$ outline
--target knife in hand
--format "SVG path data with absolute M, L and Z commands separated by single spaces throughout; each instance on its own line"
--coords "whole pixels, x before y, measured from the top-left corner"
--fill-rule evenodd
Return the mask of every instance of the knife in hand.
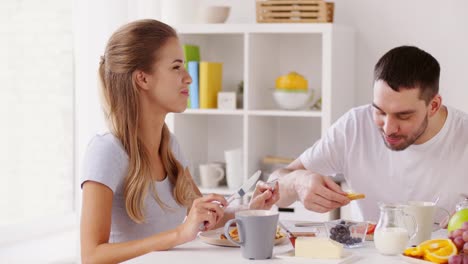
M 236 192 L 227 199 L 227 205 L 229 205 L 232 201 L 236 199 L 241 198 L 255 185 L 259 178 L 261 174 L 261 171 L 259 170 L 253 174 Z
M 236 192 L 227 199 L 227 206 L 233 201 L 236 199 L 241 198 L 255 185 L 259 178 L 261 174 L 261 170 L 259 170 L 253 174 Z M 205 231 L 207 222 L 205 220 L 205 223 L 201 224 L 200 225 L 199 230 L 201 231 Z

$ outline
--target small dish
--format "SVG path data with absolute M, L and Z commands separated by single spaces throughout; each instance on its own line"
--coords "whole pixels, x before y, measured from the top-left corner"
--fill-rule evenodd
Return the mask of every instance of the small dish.
M 310 97 L 309 93 L 303 92 L 290 92 L 278 91 L 274 91 L 273 94 L 274 99 L 278 105 L 281 109 L 290 110 L 296 110 L 304 108 L 306 104 Z
M 326 231 L 329 238 L 338 242 L 342 244 L 346 248 L 353 248 L 362 246 L 363 242 L 365 241 L 368 224 L 368 222 L 349 221 L 347 220 L 338 219 L 333 221 L 325 222 Z

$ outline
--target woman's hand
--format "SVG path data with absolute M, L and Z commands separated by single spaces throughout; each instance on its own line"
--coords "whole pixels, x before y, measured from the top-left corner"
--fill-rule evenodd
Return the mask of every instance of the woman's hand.
M 198 233 L 205 230 L 200 230 L 200 227 L 204 227 L 206 231 L 213 228 L 219 221 L 223 217 L 224 213 L 224 208 L 227 204 L 227 202 L 223 196 L 216 194 L 211 194 L 206 196 L 195 199 L 190 209 L 186 219 L 184 223 L 180 227 L 181 236 L 183 241 L 187 242 L 195 239 Z
M 280 197 L 279 192 L 279 185 L 277 181 L 274 186 L 275 187 L 272 187 L 264 182 L 263 181 L 259 181 L 256 186 L 254 193 L 251 200 L 249 204 L 249 209 L 261 209 L 268 210 L 278 201 Z

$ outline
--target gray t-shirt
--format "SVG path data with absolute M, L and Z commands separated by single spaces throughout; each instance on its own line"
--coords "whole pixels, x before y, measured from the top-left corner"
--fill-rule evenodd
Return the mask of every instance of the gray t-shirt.
M 137 224 L 128 216 L 125 206 L 125 201 L 123 193 L 124 182 L 128 169 L 129 158 L 120 141 L 112 133 L 104 133 L 106 134 L 97 135 L 91 140 L 88 146 L 84 161 L 81 182 L 81 186 L 87 181 L 93 181 L 101 183 L 109 187 L 113 192 L 112 217 L 110 238 L 109 242 L 113 243 L 145 238 L 151 235 L 175 228 L 182 223 L 186 215 L 186 208 L 179 206 L 173 196 L 172 191 L 173 187 L 167 177 L 161 182 L 154 182 L 157 193 L 162 202 L 167 205 L 169 209 L 161 207 L 151 195 L 150 190 L 145 200 L 145 222 L 141 224 Z M 175 157 L 185 169 L 189 163 L 183 156 L 175 137 L 171 133 L 170 146 Z

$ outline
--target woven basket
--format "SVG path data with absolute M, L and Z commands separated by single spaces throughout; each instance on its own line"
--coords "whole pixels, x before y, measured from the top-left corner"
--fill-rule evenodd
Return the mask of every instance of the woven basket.
M 334 3 L 328 2 L 321 0 L 256 0 L 256 17 L 258 23 L 333 23 Z

